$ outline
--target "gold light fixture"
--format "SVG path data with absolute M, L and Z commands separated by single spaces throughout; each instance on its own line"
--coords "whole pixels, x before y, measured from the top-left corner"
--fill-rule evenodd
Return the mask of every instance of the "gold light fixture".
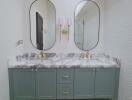
M 64 35 L 68 37 L 68 41 L 69 40 L 69 36 L 71 24 L 71 18 L 67 18 L 63 17 L 64 18 L 59 18 L 58 23 L 60 35 L 60 41 L 63 34 Z

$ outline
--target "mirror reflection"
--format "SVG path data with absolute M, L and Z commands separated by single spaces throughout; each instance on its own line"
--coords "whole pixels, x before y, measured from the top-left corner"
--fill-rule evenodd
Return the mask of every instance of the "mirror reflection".
M 100 11 L 99 7 L 96 2 L 88 0 L 85 0 L 81 2 L 77 5 L 75 12 L 75 16 L 74 14 L 75 18 L 75 42 L 77 47 L 82 50 L 87 51 L 94 49 L 97 45 L 99 41 L 99 37 L 100 23 Z
M 56 25 L 55 27 L 56 21 L 56 13 L 54 5 L 48 0 L 37 0 L 33 2 L 30 9 L 30 25 L 31 31 L 30 29 L 31 33 L 31 41 L 34 47 L 40 50 L 47 50 L 53 47 L 54 44 L 56 39 L 56 31 L 55 29 Z

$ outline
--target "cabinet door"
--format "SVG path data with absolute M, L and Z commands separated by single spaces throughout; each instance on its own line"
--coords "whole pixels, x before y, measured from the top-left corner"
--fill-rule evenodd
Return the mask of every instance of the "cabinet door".
M 116 68 L 116 80 L 115 84 L 116 82 L 115 89 L 115 100 L 118 100 L 118 94 L 119 82 L 120 69 L 121 68 Z
M 38 100 L 51 99 L 56 99 L 56 69 L 51 69 L 53 68 L 47 69 L 49 68 L 44 68 L 42 69 L 38 69 L 36 72 L 36 90 L 37 98 Z
M 14 91 L 13 89 L 14 94 L 13 92 L 14 96 L 14 100 L 34 100 L 35 98 L 35 78 L 34 74 L 35 75 L 33 70 L 31 69 L 13 69 L 12 72 L 12 78 L 13 80 L 12 85 L 9 86 L 13 87 Z
M 96 72 L 95 85 L 95 94 L 96 98 L 114 98 L 115 88 L 115 69 L 113 68 L 108 68 L 102 69 L 104 68 L 98 68 L 97 70 L 96 68 Z
M 77 99 L 84 99 L 93 98 L 94 96 L 94 85 L 95 73 L 95 69 L 93 68 L 77 68 L 79 69 L 75 69 L 75 74 L 74 89 L 74 98 Z
M 9 81 L 9 90 L 10 96 L 10 100 L 14 100 L 14 86 L 13 82 L 14 84 L 13 79 L 13 69 L 11 68 L 8 69 Z

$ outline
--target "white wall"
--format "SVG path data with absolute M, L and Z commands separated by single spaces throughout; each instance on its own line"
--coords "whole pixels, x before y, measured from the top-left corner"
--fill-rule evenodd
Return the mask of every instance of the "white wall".
M 21 52 L 22 48 L 19 49 L 19 52 L 18 50 L 15 46 L 15 42 L 20 39 L 23 39 L 23 33 L 25 33 L 25 27 L 24 29 L 25 22 L 22 20 L 26 20 L 25 19 L 23 14 L 24 10 L 23 0 L 0 0 L 0 100 L 9 100 L 9 96 L 8 79 L 8 72 L 6 62 L 7 64 L 7 59 L 9 56 L 10 55 L 14 55 L 20 52 Z
M 59 37 L 59 32 L 57 32 L 57 39 L 54 49 L 53 47 L 53 51 L 55 50 L 57 52 L 81 52 L 81 50 L 79 50 L 76 46 L 74 42 L 74 15 L 75 9 L 77 5 L 80 1 L 83 1 L 81 0 L 51 0 L 54 4 L 56 8 L 57 14 L 57 21 L 59 17 L 70 17 L 72 20 L 72 24 L 70 30 L 70 39 L 68 42 L 67 40 L 64 36 L 63 39 L 60 44 Z M 96 49 L 93 51 L 97 52 L 101 52 L 102 50 L 102 41 L 100 41 L 100 43 Z M 102 5 L 102 2 L 98 0 L 94 0 L 97 1 L 100 6 Z M 103 26 L 102 28 L 101 26 L 101 33 L 100 31 L 101 36 L 99 37 L 101 37 L 103 32 L 102 31 Z M 99 39 L 102 40 L 104 39 Z
M 66 37 L 62 37 L 62 39 L 60 42 L 60 38 L 58 26 L 57 27 L 56 38 L 56 42 L 53 48 L 45 52 L 58 52 L 56 53 L 63 52 L 65 53 L 70 52 L 82 52 L 82 51 L 78 49 L 75 45 L 74 40 L 74 12 L 76 5 L 82 0 L 51 0 L 55 6 L 56 8 L 56 22 L 58 22 L 58 19 L 61 17 L 67 17 L 65 18 L 70 17 L 72 20 L 72 24 L 70 30 L 70 34 L 69 38 L 70 36 L 69 42 Z M 25 40 L 24 49 L 25 47 L 25 52 L 34 52 L 34 51 L 38 52 L 38 50 L 34 49 L 31 45 L 30 40 L 29 42 L 30 37 L 29 30 L 28 13 L 28 9 L 30 5 L 33 0 L 26 0 L 25 4 L 26 6 L 25 11 L 26 11 L 24 15 L 26 14 L 26 20 L 25 25 L 26 25 L 25 27 L 26 31 L 24 35 L 25 35 L 24 38 L 25 36 L 24 42 Z M 98 46 L 95 50 L 92 51 L 94 52 L 102 52 L 103 50 L 103 25 L 102 23 L 101 25 L 100 38 L 100 42 Z M 101 11 L 102 11 L 103 3 L 101 1 L 103 0 L 95 0 L 99 5 L 101 7 Z M 101 20 L 103 24 L 103 18 L 104 17 L 101 17 L 102 18 Z M 101 16 L 102 14 L 104 12 L 101 12 Z
M 132 100 L 132 52 L 132 15 L 132 0 L 103 0 L 105 1 L 104 5 L 105 5 L 104 11 L 105 9 L 104 16 L 105 14 L 104 19 L 105 17 L 104 22 L 105 22 L 104 27 L 104 34 L 105 52 L 113 56 L 118 57 L 122 60 L 122 64 L 120 76 L 120 81 L 119 96 L 119 100 Z
M 9 57 L 13 55 L 14 56 L 21 53 L 26 52 L 36 52 L 39 50 L 34 49 L 32 45 L 31 44 L 30 39 L 29 20 L 29 10 L 30 4 L 34 1 L 32 0 L 0 0 L 0 100 L 9 100 L 8 72 L 7 59 Z M 71 17 L 72 19 L 72 25 L 70 31 L 70 40 L 68 41 L 64 39 L 60 43 L 58 35 L 58 31 L 57 34 L 57 40 L 55 46 L 50 50 L 47 52 L 80 52 L 80 50 L 75 46 L 74 39 L 74 22 L 73 17 L 74 19 L 74 14 L 75 6 L 82 0 L 52 0 L 56 7 L 57 19 L 60 17 Z M 98 46 L 94 51 L 97 52 L 101 52 L 103 49 L 103 25 L 101 24 L 100 42 Z M 16 41 L 21 39 L 24 40 L 24 45 L 19 46 L 21 47 L 16 47 Z M 102 4 L 99 0 L 99 5 L 103 5 Z M 101 18 L 102 22 L 103 22 L 103 17 Z

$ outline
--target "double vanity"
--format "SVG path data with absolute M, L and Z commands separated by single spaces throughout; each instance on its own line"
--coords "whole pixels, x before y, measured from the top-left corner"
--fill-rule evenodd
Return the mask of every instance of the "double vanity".
M 47 51 L 52 48 L 56 41 L 58 41 L 57 43 L 63 42 L 62 37 L 67 39 L 69 42 L 70 31 L 73 19 L 58 19 L 58 25 L 56 22 L 56 10 L 54 4 L 49 0 L 34 0 L 30 7 L 29 11 L 30 31 L 30 39 L 33 47 L 41 51 L 40 55 L 36 57 L 33 53 L 29 58 L 27 53 L 23 56 L 17 56 L 17 61 L 11 62 L 9 65 L 9 80 L 10 96 L 10 100 L 50 100 L 57 99 L 55 100 L 72 99 L 77 99 L 84 100 L 82 99 L 92 100 L 118 100 L 118 95 L 120 64 L 117 59 L 102 55 L 98 56 L 94 56 L 89 54 L 92 50 L 96 48 L 99 42 L 100 24 L 101 24 L 100 19 L 100 8 L 97 2 L 92 0 L 84 0 L 78 3 L 74 15 L 74 41 L 76 45 L 80 50 L 88 53 L 84 54 L 77 54 L 59 55 L 53 55 L 50 57 L 45 58 L 43 52 Z M 59 40 L 56 37 L 56 32 L 58 32 Z M 63 48 L 62 50 L 57 50 L 62 52 Z M 27 59 L 20 59 L 23 58 L 23 57 Z M 75 50 L 71 52 L 76 52 Z M 68 46 L 71 47 L 73 46 Z
M 118 94 L 119 76 L 120 68 L 119 64 L 115 61 L 104 59 L 93 59 L 88 61 L 88 60 L 80 58 L 76 56 L 77 57 L 67 57 L 61 58 L 61 60 L 57 58 L 52 59 L 52 62 L 53 63 L 49 63 L 51 59 L 46 61 L 46 60 L 42 61 L 37 64 L 32 65 L 31 66 L 30 61 L 27 63 L 22 63 L 24 64 L 17 62 L 15 66 L 13 63 L 9 69 L 10 96 L 11 100 L 44 100 L 61 99 L 59 100 L 68 99 L 85 99 L 89 100 L 94 99 L 100 99 L 117 100 Z

